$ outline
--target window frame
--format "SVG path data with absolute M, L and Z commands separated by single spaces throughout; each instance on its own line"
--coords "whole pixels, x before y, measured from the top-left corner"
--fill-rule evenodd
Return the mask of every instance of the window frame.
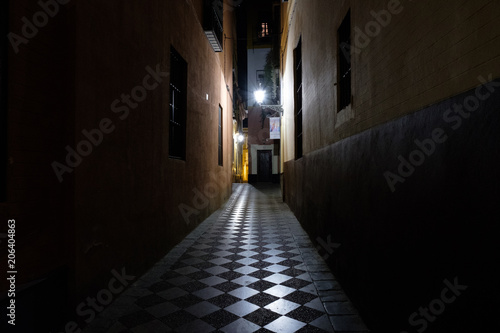
M 181 160 L 186 160 L 186 140 L 187 118 L 187 86 L 188 64 L 176 49 L 171 45 L 170 54 L 170 72 L 169 95 L 169 158 Z
M 223 122 L 223 109 L 221 105 L 219 103 L 218 112 L 218 164 L 219 166 L 223 166 L 223 127 L 224 129 Z
M 337 42 L 338 40 L 337 52 L 337 113 L 347 108 L 352 103 L 352 82 L 351 49 L 351 11 L 350 8 L 344 17 L 337 31 Z
M 302 66 L 302 37 L 300 37 L 296 47 L 293 51 L 294 75 L 294 130 L 295 152 L 295 159 L 300 159 L 303 155 L 303 108 L 302 99 L 303 95 Z

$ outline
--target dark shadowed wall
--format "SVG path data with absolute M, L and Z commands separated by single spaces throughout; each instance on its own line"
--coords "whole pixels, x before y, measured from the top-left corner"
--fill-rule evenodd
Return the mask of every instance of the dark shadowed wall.
M 466 332 L 480 328 L 499 328 L 493 319 L 500 309 L 494 300 L 500 293 L 495 281 L 498 277 L 490 263 L 498 261 L 499 250 L 496 239 L 497 204 L 499 200 L 498 164 L 500 139 L 498 134 L 500 101 L 499 30 L 494 18 L 500 13 L 500 7 L 493 1 L 451 3 L 443 1 L 354 1 L 322 1 L 290 1 L 283 6 L 282 71 L 282 98 L 285 110 L 282 124 L 284 171 L 284 198 L 314 240 L 323 239 L 318 248 L 363 316 L 368 326 L 376 332 L 415 331 L 424 327 L 422 322 L 410 324 L 409 316 L 441 295 L 446 280 L 469 286 L 462 294 L 426 327 L 427 332 Z M 351 60 L 352 96 L 350 105 L 341 111 L 338 107 L 339 58 L 337 30 L 349 10 L 351 17 Z M 294 93 L 293 52 L 300 38 L 302 42 L 303 158 L 294 156 Z M 329 239 L 340 246 L 332 253 L 321 247 Z

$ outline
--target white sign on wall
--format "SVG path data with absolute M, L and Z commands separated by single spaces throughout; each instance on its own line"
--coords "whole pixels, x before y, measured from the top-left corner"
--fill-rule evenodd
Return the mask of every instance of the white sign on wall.
M 270 139 L 280 139 L 280 118 L 278 117 L 273 117 L 268 119 L 270 119 L 269 125 L 270 123 Z

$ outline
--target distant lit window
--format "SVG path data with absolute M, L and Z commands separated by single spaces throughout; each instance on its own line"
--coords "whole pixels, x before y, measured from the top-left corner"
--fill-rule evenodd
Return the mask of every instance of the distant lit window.
M 338 107 L 337 111 L 340 111 L 346 107 L 351 103 L 351 56 L 350 52 L 351 38 L 351 28 L 350 11 L 349 11 L 340 26 L 338 30 L 338 88 L 337 92 L 338 100 Z
M 267 23 L 261 23 L 259 31 L 259 37 L 262 38 L 269 36 L 269 24 Z
M 187 63 L 173 47 L 171 47 L 170 56 L 170 92 L 169 115 L 169 156 L 173 158 L 185 160 L 186 154 L 186 125 L 187 103 Z

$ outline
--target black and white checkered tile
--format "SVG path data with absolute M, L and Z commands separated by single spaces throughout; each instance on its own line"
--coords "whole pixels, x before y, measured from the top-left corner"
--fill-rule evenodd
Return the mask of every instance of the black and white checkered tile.
M 261 332 L 334 332 L 335 323 L 327 311 L 321 296 L 331 297 L 330 290 L 321 290 L 329 278 L 331 288 L 334 279 L 291 213 L 264 194 L 246 183 L 235 187 L 236 191 L 224 209 L 213 215 L 129 290 L 113 303 L 94 324 L 89 327 L 88 332 L 151 332 L 224 332 L 228 333 Z M 308 267 L 313 265 L 323 267 L 312 274 L 321 274 L 321 281 L 314 280 Z M 358 321 L 359 331 L 365 331 L 365 327 Z M 337 301 L 346 302 L 346 298 Z

